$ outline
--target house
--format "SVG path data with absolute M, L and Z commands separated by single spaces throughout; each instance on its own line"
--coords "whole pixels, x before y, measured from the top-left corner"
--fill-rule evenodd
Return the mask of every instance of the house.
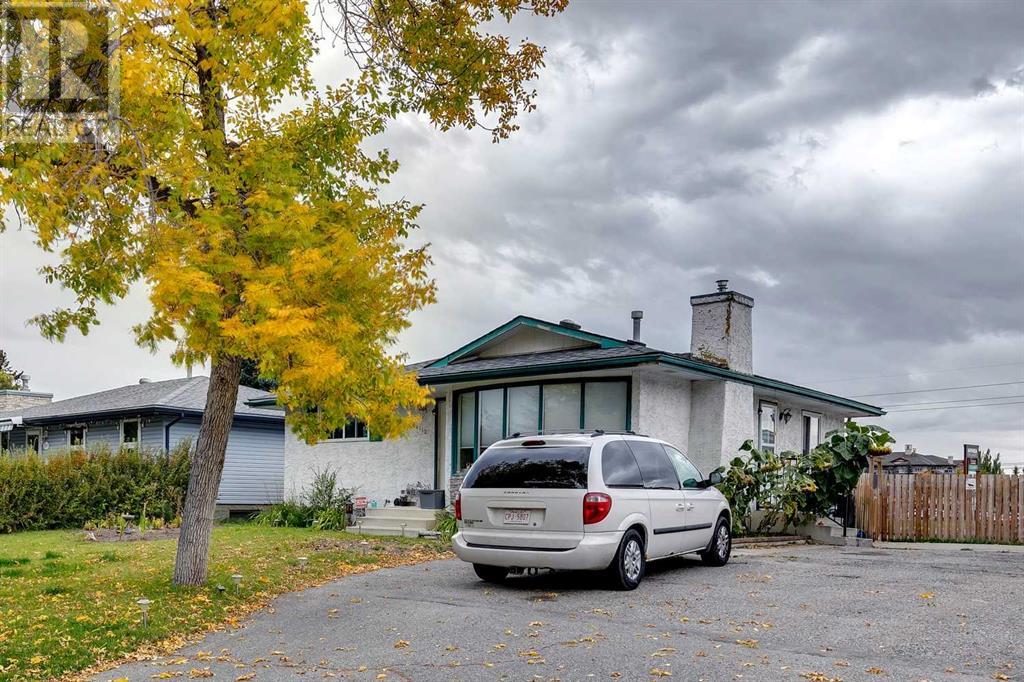
M 423 412 L 419 425 L 400 439 L 373 439 L 362 423 L 352 422 L 316 445 L 307 445 L 287 429 L 285 436 L 285 497 L 301 495 L 316 471 L 333 467 L 343 485 L 354 486 L 378 506 L 396 497 L 408 484 L 417 482 L 450 491 L 458 488 L 463 473 L 486 447 L 509 434 L 556 430 L 629 430 L 662 438 L 683 449 L 704 474 L 733 459 L 744 440 L 753 439 L 760 447 L 779 451 L 809 449 L 847 418 L 882 415 L 882 409 L 864 403 L 755 374 L 752 367 L 752 298 L 729 289 L 721 279 L 715 292 L 690 298 L 693 317 L 689 352 L 657 351 L 638 340 L 642 312 L 633 312 L 634 338 L 624 340 L 589 331 L 567 319 L 557 324 L 521 315 L 435 360 L 410 366 L 435 399 L 434 407 Z M 273 405 L 270 397 L 249 402 L 253 405 Z
M 0 449 L 12 452 L 32 451 L 43 456 L 63 449 L 104 445 L 114 448 L 142 447 L 170 451 L 186 439 L 195 442 L 204 408 L 209 380 L 205 375 L 187 378 L 151 382 L 145 379 L 136 384 L 53 402 L 51 394 L 26 391 L 0 391 Z M 220 513 L 250 509 L 281 501 L 283 497 L 284 451 L 284 412 L 278 409 L 250 406 L 247 402 L 270 395 L 256 389 L 240 387 L 233 425 L 229 438 L 223 474 L 217 500 Z
M 954 460 L 954 458 L 918 453 L 912 444 L 906 444 L 903 452 L 895 452 L 881 457 L 880 463 L 886 473 L 906 474 L 927 472 L 936 473 L 960 473 L 963 469 L 963 462 Z

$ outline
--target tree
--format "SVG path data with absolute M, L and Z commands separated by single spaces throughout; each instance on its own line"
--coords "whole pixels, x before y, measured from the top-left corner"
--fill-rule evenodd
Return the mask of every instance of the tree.
M 1016 465 L 1015 465 L 1012 470 L 1012 475 L 1015 476 L 1019 476 L 1021 472 L 1020 466 Z
M 277 382 L 273 380 L 262 377 L 259 372 L 259 362 L 250 358 L 242 358 L 240 374 L 240 385 L 265 391 L 271 392 L 277 389 Z
M 1000 458 L 1002 453 L 998 453 L 993 457 L 990 449 L 986 449 L 985 453 L 982 454 L 979 459 L 978 470 L 978 474 L 1003 474 Z
M 567 0 L 449 0 L 322 0 L 318 25 L 330 25 L 359 67 L 357 75 L 335 87 L 315 88 L 308 68 L 319 39 L 302 0 L 113 0 L 121 28 L 111 42 L 121 59 L 120 144 L 106 127 L 82 128 L 75 142 L 5 140 L 0 157 L 8 172 L 0 177 L 0 197 L 28 219 L 42 248 L 59 252 L 60 262 L 42 273 L 74 294 L 76 304 L 34 317 L 44 336 L 62 341 L 71 327 L 86 333 L 97 321 L 97 307 L 123 298 L 137 281 L 149 288 L 152 314 L 134 329 L 138 343 L 156 350 L 161 341 L 174 343 L 173 361 L 182 364 L 211 363 L 211 379 L 191 469 L 174 572 L 176 584 L 197 585 L 205 581 L 212 519 L 244 358 L 258 358 L 258 375 L 273 382 L 298 434 L 311 443 L 355 416 L 384 436 L 408 429 L 430 398 L 390 349 L 411 313 L 434 299 L 427 251 L 405 245 L 421 207 L 406 200 L 384 201 L 379 193 L 398 166 L 386 151 L 368 153 L 365 142 L 403 112 L 421 113 L 439 128 L 486 126 L 496 142 L 514 131 L 516 114 L 534 109 L 535 92 L 526 87 L 543 65 L 543 49 L 525 40 L 516 46 L 486 29 L 523 11 L 550 17 L 563 9 Z
M 12 367 L 5 351 L 0 348 L 0 390 L 23 390 L 27 388 L 24 372 L 16 370 Z

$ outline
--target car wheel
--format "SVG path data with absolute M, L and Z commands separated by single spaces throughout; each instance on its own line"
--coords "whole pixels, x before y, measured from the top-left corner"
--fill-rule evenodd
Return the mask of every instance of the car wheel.
M 711 566 L 724 566 L 728 561 L 731 555 L 732 538 L 730 525 L 728 519 L 724 516 L 719 518 L 710 542 L 705 551 L 700 554 L 701 558 L 704 564 Z
M 608 570 L 609 577 L 614 587 L 623 590 L 633 590 L 640 584 L 645 570 L 646 564 L 643 540 L 640 534 L 635 530 L 628 530 L 623 536 L 616 554 Z
M 473 568 L 479 578 L 485 582 L 496 583 L 501 583 L 507 578 L 508 572 L 508 568 L 504 567 L 473 563 Z

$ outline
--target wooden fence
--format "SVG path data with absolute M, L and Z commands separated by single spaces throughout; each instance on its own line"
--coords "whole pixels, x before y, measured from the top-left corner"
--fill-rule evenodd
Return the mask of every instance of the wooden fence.
M 1024 543 L 1024 477 L 1007 475 L 976 475 L 976 490 L 967 490 L 965 474 L 891 474 L 875 469 L 862 475 L 855 492 L 858 526 L 873 538 L 879 540 L 942 540 L 963 542 Z

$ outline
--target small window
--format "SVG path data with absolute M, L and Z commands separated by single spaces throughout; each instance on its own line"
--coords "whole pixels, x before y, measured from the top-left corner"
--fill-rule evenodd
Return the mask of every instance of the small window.
M 773 403 L 761 402 L 759 407 L 758 428 L 758 447 L 763 451 L 775 453 L 775 449 L 777 428 L 776 424 L 777 406 Z
M 644 482 L 637 462 L 628 445 L 623 441 L 611 441 L 605 445 L 602 451 L 602 468 L 605 485 L 612 488 L 644 488 Z
M 468 472 L 463 483 L 463 488 L 523 488 L 546 489 L 586 489 L 587 485 L 590 448 L 586 446 L 554 446 L 550 447 L 499 447 L 486 450 Z
M 122 447 L 132 449 L 137 447 L 140 439 L 140 422 L 138 419 L 122 420 L 121 435 L 121 443 Z
M 368 440 L 368 434 L 366 425 L 363 421 L 353 418 L 348 421 L 345 426 L 334 430 L 330 436 L 330 440 Z
M 11 450 L 11 431 L 2 431 L 0 434 L 0 451 L 6 452 Z
M 460 395 L 458 404 L 459 426 L 458 459 L 457 470 L 461 471 L 473 464 L 476 447 L 476 394 L 471 392 Z
M 680 486 L 675 470 L 669 458 L 661 444 L 650 441 L 627 441 L 631 450 L 635 457 L 643 477 L 645 487 L 651 489 L 671 489 L 678 490 Z
M 665 449 L 671 460 L 683 488 L 700 488 L 704 479 L 701 473 L 681 452 L 670 446 L 665 446 Z
M 803 415 L 804 433 L 803 452 L 808 453 L 821 443 L 820 436 L 820 414 L 805 412 Z
M 31 453 L 40 454 L 41 434 L 39 430 L 35 430 L 26 432 L 26 451 Z
M 72 426 L 67 428 L 67 445 L 71 448 L 83 448 L 86 444 L 86 428 L 83 426 Z

